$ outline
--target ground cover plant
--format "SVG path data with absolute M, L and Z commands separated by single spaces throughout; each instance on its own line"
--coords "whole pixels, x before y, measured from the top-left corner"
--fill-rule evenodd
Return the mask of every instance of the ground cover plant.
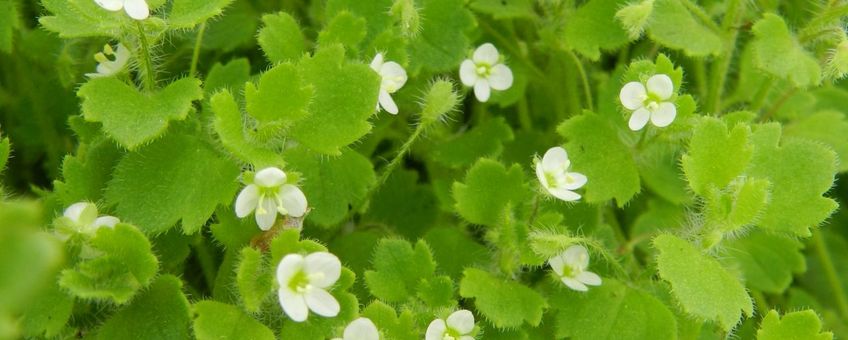
M 0 338 L 171 339 L 725 339 L 825 339 L 848 337 L 848 256 L 845 172 L 848 168 L 848 65 L 847 2 L 843 0 L 317 0 L 0 0 L 0 167 L 3 171 L 0 207 Z

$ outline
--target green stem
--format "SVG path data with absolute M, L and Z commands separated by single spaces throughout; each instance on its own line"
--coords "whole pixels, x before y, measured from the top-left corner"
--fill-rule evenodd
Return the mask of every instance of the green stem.
M 581 61 L 575 53 L 569 49 L 566 49 L 566 51 L 572 59 L 576 66 L 581 79 L 585 97 L 587 105 L 589 110 L 594 111 L 593 104 L 592 94 L 590 84 L 589 86 L 588 78 L 585 71 Z
M 711 30 L 712 30 L 717 34 L 721 34 L 721 29 L 705 11 L 701 7 L 694 3 L 689 0 L 682 0 L 683 5 L 693 14 L 697 17 Z
M 707 98 L 709 90 L 708 78 L 706 68 L 705 60 L 701 58 L 697 58 L 693 60 L 694 66 L 694 75 L 696 79 L 696 84 L 700 98 Z
M 194 250 L 202 271 L 204 278 L 207 283 L 207 287 L 211 290 L 214 286 L 217 275 L 217 268 L 215 264 L 215 260 L 211 250 L 202 235 L 198 233 L 198 236 L 193 243 Z
M 740 0 L 731 0 L 728 6 L 722 22 L 722 28 L 725 33 L 724 46 L 725 50 L 721 57 L 717 59 L 712 68 L 712 73 L 710 93 L 706 108 L 707 112 L 715 113 L 721 106 L 721 99 L 727 76 L 736 46 L 736 41 L 738 34 L 738 30 L 735 26 L 740 13 Z
M 139 40 L 141 44 L 141 56 L 143 79 L 144 86 L 146 90 L 150 91 L 155 89 L 155 81 L 153 69 L 150 54 L 150 49 L 146 34 L 143 27 L 139 21 L 136 21 L 136 25 L 138 29 L 139 36 Z
M 197 77 L 197 68 L 199 60 L 200 50 L 204 34 L 206 27 L 206 22 L 201 23 L 198 29 L 195 45 L 193 51 L 191 63 L 190 68 L 189 76 L 193 77 Z
M 848 317 L 848 299 L 838 276 L 826 244 L 821 235 L 821 231 L 817 229 L 813 232 L 812 239 L 815 255 L 819 258 L 827 280 L 832 290 L 833 296 L 839 312 L 844 317 Z
M 787 100 L 797 91 L 797 87 L 793 87 L 785 92 L 770 109 L 763 114 L 760 118 L 760 122 L 765 122 L 771 119 Z
M 750 109 L 754 112 L 758 112 L 762 107 L 768 94 L 769 94 L 775 82 L 775 78 L 767 78 L 761 85 L 755 94 L 751 102 Z
M 763 293 L 757 290 L 751 290 L 751 295 L 756 303 L 757 309 L 759 311 L 759 315 L 763 316 L 771 309 Z
M 519 122 L 522 128 L 526 130 L 533 130 L 533 126 L 532 119 L 530 116 L 528 104 L 526 96 L 522 96 L 518 103 Z
M 533 223 L 534 223 L 537 216 L 541 199 L 541 195 L 544 194 L 538 191 L 537 192 L 534 197 L 532 205 L 530 217 L 528 219 L 527 225 L 528 227 L 532 227 Z

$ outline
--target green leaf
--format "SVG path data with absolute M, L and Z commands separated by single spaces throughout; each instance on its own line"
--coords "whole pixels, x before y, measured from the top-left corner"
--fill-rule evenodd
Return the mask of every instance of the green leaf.
M 403 240 L 383 239 L 376 248 L 373 257 L 373 270 L 365 271 L 365 281 L 373 296 L 388 302 L 403 302 L 418 291 L 420 282 L 433 276 L 436 266 L 429 248 L 424 241 L 419 240 L 414 247 L 408 242 Z
M 0 173 L 2 173 L 6 168 L 7 163 L 9 159 L 11 149 L 10 144 L 8 137 L 0 139 Z
M 833 339 L 833 333 L 821 331 L 822 324 L 816 312 L 812 310 L 806 310 L 788 313 L 781 317 L 777 311 L 771 310 L 766 314 L 761 323 L 760 328 L 757 332 L 757 340 L 783 340 L 787 339 L 808 340 L 829 340 Z
M 376 178 L 371 162 L 359 153 L 348 148 L 342 149 L 340 155 L 336 157 L 327 157 L 309 151 L 303 148 L 297 148 L 285 153 L 285 157 L 289 162 L 289 167 L 301 173 L 303 177 L 301 188 L 309 201 L 309 205 L 312 209 L 305 219 L 322 226 L 331 226 L 341 222 L 347 216 L 350 206 L 357 206 L 361 200 L 365 198 L 368 189 L 374 185 Z
M 278 65 L 263 73 L 259 79 L 258 86 L 248 82 L 245 86 L 246 111 L 262 124 L 269 123 L 275 123 L 287 127 L 308 116 L 307 108 L 313 91 L 309 85 L 305 83 L 297 68 L 290 64 L 284 63 Z
M 337 14 L 318 35 L 318 45 L 342 44 L 351 56 L 357 56 L 358 46 L 366 36 L 366 20 L 350 12 L 342 11 Z
M 221 14 L 226 7 L 234 0 L 174 0 L 168 16 L 168 25 L 174 29 L 184 29 L 191 28 Z
M 498 117 L 481 123 L 475 126 L 470 130 L 446 141 L 441 141 L 436 144 L 432 152 L 433 159 L 448 166 L 455 168 L 467 166 L 471 164 L 482 157 L 498 157 L 502 151 L 504 143 L 513 140 L 514 136 L 512 130 L 503 117 Z
M 49 338 L 56 337 L 66 326 L 71 316 L 74 305 L 74 299 L 61 289 L 54 277 L 49 287 L 41 292 L 25 309 L 21 322 L 22 329 L 25 335 L 29 337 L 39 337 L 43 336 Z
M 456 279 L 461 277 L 464 268 L 485 264 L 489 257 L 489 249 L 482 245 L 476 242 L 458 228 L 454 227 L 437 227 L 429 230 L 423 238 L 432 248 L 433 256 L 441 271 Z M 462 249 L 463 256 L 456 256 L 456 249 Z
M 240 48 L 248 48 L 255 49 L 257 34 L 261 12 L 253 7 L 252 2 L 240 1 L 234 1 L 221 18 L 207 23 L 207 27 L 202 42 L 202 48 L 205 50 L 228 53 Z
M 263 339 L 270 340 L 276 339 L 274 333 L 264 325 L 234 306 L 214 301 L 202 301 L 195 304 L 193 308 L 195 316 L 193 324 L 194 334 L 198 340 L 213 339 L 232 338 L 255 339 L 259 340 Z
M 677 323 L 673 314 L 661 301 L 647 293 L 627 286 L 617 280 L 605 279 L 600 287 L 593 287 L 586 293 L 576 292 L 563 288 L 551 297 L 550 302 L 557 309 L 555 324 L 557 338 L 597 340 L 606 339 L 658 339 L 677 339 Z
M 745 124 L 737 124 L 730 132 L 724 122 L 716 118 L 704 117 L 696 127 L 690 140 L 687 154 L 682 156 L 682 165 L 690 186 L 695 193 L 702 196 L 706 196 L 712 188 L 721 189 L 725 187 L 745 170 L 753 153 L 753 147 L 750 142 L 751 129 Z
M 326 3 L 326 17 L 328 20 L 343 12 L 348 11 L 362 18 L 366 18 L 367 33 L 364 41 L 369 41 L 376 38 L 380 34 L 388 32 L 393 23 L 394 19 L 390 12 L 394 2 L 393 0 L 373 0 L 369 1 L 349 0 L 328 0 Z
M 251 247 L 246 247 L 241 250 L 241 255 L 237 267 L 236 281 L 241 301 L 248 312 L 253 313 L 258 312 L 263 303 L 270 295 L 272 290 L 274 279 L 272 275 L 274 269 L 269 267 L 259 250 Z
M 752 44 L 754 51 L 754 61 L 758 68 L 776 77 L 787 80 L 799 87 L 818 85 L 821 81 L 821 69 L 816 58 L 804 49 L 794 36 L 780 16 L 772 13 L 765 13 L 763 18 L 756 22 L 752 28 L 754 39 Z
M 314 87 L 314 95 L 309 106 L 310 115 L 296 123 L 291 130 L 291 136 L 304 145 L 318 152 L 333 155 L 340 154 L 341 148 L 354 142 L 369 132 L 371 128 L 368 118 L 374 113 L 381 79 L 369 66 L 358 63 L 345 62 L 344 50 L 339 44 L 320 48 L 313 57 L 307 57 L 300 62 L 299 66 L 304 78 Z
M 504 212 L 510 204 L 517 205 L 523 204 L 529 197 L 527 190 L 523 182 L 524 176 L 521 166 L 514 164 L 508 169 L 498 162 L 490 159 L 482 158 L 469 170 L 464 183 L 457 182 L 453 183 L 453 196 L 456 202 L 457 212 L 465 219 L 472 223 L 492 226 L 497 224 Z
M 287 13 L 283 12 L 279 12 L 275 14 L 267 14 L 262 17 L 264 27 L 259 31 L 258 40 L 262 49 L 270 61 L 277 63 L 297 60 L 306 52 L 306 45 L 304 37 L 299 25 L 293 17 Z
M 239 168 L 229 160 L 222 158 L 205 144 L 195 138 L 184 135 L 171 135 L 162 140 L 126 156 L 120 161 L 106 190 L 105 196 L 108 202 L 114 205 L 118 216 L 137 225 L 147 233 L 158 233 L 166 231 L 180 221 L 185 233 L 193 233 L 199 230 L 206 222 L 218 205 L 227 205 L 233 200 L 237 186 L 236 180 L 239 175 Z
M 321 251 L 326 251 L 326 247 L 319 243 L 308 239 L 301 240 L 300 235 L 300 231 L 296 229 L 285 229 L 271 241 L 271 257 L 270 262 L 274 264 L 279 263 L 284 256 L 288 254 L 295 253 L 306 254 Z
M 532 326 L 537 326 L 541 323 L 544 310 L 548 307 L 545 299 L 537 292 L 517 282 L 500 279 L 495 277 L 488 273 L 478 269 L 468 268 L 464 272 L 463 278 L 460 283 L 460 295 L 465 298 L 474 299 L 474 304 L 477 310 L 492 324 L 498 328 L 514 328 L 526 323 Z
M 0 51 L 8 53 L 12 53 L 13 49 L 13 32 L 17 29 L 20 24 L 20 21 L 18 11 L 17 2 L 13 1 L 5 1 L 0 4 Z
M 781 294 L 789 287 L 793 280 L 793 274 L 799 274 L 806 271 L 806 262 L 802 252 L 802 245 L 799 241 L 785 236 L 767 233 L 762 231 L 755 231 L 742 238 L 735 240 L 726 241 L 725 246 L 729 256 L 728 260 L 735 264 L 742 272 L 746 281 L 746 285 L 752 289 L 773 294 Z
M 799 236 L 810 236 L 810 227 L 821 224 L 838 206 L 837 201 L 821 196 L 831 189 L 836 171 L 836 156 L 834 152 L 816 142 L 794 139 L 785 139 L 780 143 L 781 129 L 779 123 L 760 125 L 754 132 L 753 137 L 755 148 L 747 175 L 768 180 L 772 183 L 771 190 L 771 200 L 758 225 L 771 230 L 789 232 Z
M 753 311 L 752 301 L 747 292 L 737 278 L 732 275 L 715 259 L 704 254 L 686 241 L 675 236 L 664 234 L 654 238 L 653 245 L 659 252 L 657 256 L 657 267 L 660 277 L 671 284 L 672 293 L 687 313 L 702 319 L 715 321 L 724 331 L 730 331 L 739 321 L 743 312 L 747 315 L 752 315 Z
M 150 242 L 139 230 L 129 224 L 119 223 L 113 228 L 101 227 L 91 240 L 90 245 L 99 255 L 87 260 L 79 262 L 74 268 L 63 270 L 60 280 L 60 285 L 76 296 L 85 299 L 103 299 L 110 300 L 118 304 L 127 303 L 139 289 L 146 287 L 156 273 L 159 267 L 157 258 L 152 254 Z
M 389 226 L 408 239 L 416 239 L 434 225 L 439 214 L 436 197 L 430 186 L 420 183 L 418 172 L 404 169 L 396 169 L 389 178 L 371 197 L 366 218 Z
M 649 20 L 648 31 L 650 38 L 661 44 L 673 49 L 683 50 L 686 55 L 691 56 L 719 55 L 723 50 L 722 41 L 718 34 L 703 24 L 678 0 L 655 0 L 652 14 Z
M 244 58 L 238 58 L 230 61 L 225 64 L 215 63 L 210 70 L 204 81 L 203 88 L 205 93 L 209 96 L 226 89 L 240 93 L 240 90 L 250 78 L 250 65 L 248 59 Z
M 463 1 L 447 0 L 424 0 L 417 3 L 421 8 L 420 14 L 422 31 L 411 40 L 409 48 L 409 60 L 414 63 L 410 66 L 413 71 L 422 68 L 427 71 L 434 72 L 443 72 L 450 71 L 456 68 L 466 56 L 469 48 L 469 41 L 465 34 L 473 25 L 473 15 L 466 9 Z
M 620 140 L 616 131 L 607 120 L 596 114 L 586 110 L 582 115 L 576 116 L 564 122 L 557 127 L 557 131 L 567 140 L 565 148 L 568 152 L 573 170 L 587 176 L 588 180 L 584 196 L 587 202 L 594 203 L 615 199 L 618 205 L 622 206 L 641 190 L 639 175 L 635 162 L 630 151 Z
M 39 23 L 48 30 L 57 33 L 63 38 L 76 38 L 102 36 L 119 38 L 122 32 L 123 20 L 126 15 L 123 11 L 115 13 L 106 10 L 98 6 L 94 1 L 80 0 L 45 0 L 40 3 L 53 15 L 39 17 Z
M 784 135 L 788 137 L 799 137 L 823 143 L 831 147 L 836 153 L 840 161 L 837 171 L 844 172 L 848 171 L 848 139 L 844 138 L 848 135 L 848 122 L 843 112 L 829 110 L 803 116 L 798 119 L 792 121 L 784 127 Z
M 128 85 L 114 77 L 92 78 L 78 90 L 77 95 L 83 100 L 82 111 L 86 121 L 102 122 L 105 133 L 127 148 L 132 150 L 163 134 L 172 120 L 184 120 L 192 108 L 192 102 L 201 99 L 203 94 L 199 79 L 185 78 L 175 81 L 160 91 L 153 93 L 141 93 L 133 86 Z
M 222 91 L 212 96 L 210 101 L 212 109 L 216 115 L 213 124 L 215 131 L 219 137 L 222 144 L 226 150 L 243 162 L 256 165 L 257 167 L 276 166 L 281 166 L 285 164 L 281 156 L 273 150 L 257 145 L 251 141 L 245 133 L 243 124 L 242 115 L 234 96 L 228 91 Z
M 536 16 L 533 6 L 533 1 L 529 0 L 472 0 L 469 7 L 478 12 L 491 15 L 495 19 L 513 19 L 524 18 L 531 19 Z
M 413 315 L 409 310 L 403 310 L 398 316 L 394 309 L 390 306 L 377 300 L 375 300 L 362 311 L 362 315 L 370 319 L 377 327 L 381 332 L 385 339 L 410 340 L 416 340 L 420 338 Z
M 628 2 L 624 0 L 590 0 L 569 16 L 565 23 L 565 40 L 567 45 L 588 58 L 597 61 L 600 57 L 600 50 L 611 50 L 622 46 L 630 40 L 626 31 L 619 25 L 613 24 L 615 15 L 618 9 Z
M 89 144 L 79 148 L 76 155 L 67 155 L 62 164 L 63 181 L 54 181 L 55 192 L 61 201 L 67 206 L 77 202 L 84 201 L 98 202 L 102 197 L 103 191 L 111 177 L 112 171 L 123 154 L 114 143 L 109 139 L 101 137 Z
M 250 242 L 253 237 L 262 232 L 259 228 L 256 228 L 255 220 L 251 218 L 238 218 L 235 214 L 234 208 L 229 207 L 220 207 L 215 211 L 216 222 L 209 227 L 215 240 L 221 243 L 226 249 L 239 249 Z
M 107 320 L 97 332 L 97 339 L 189 339 L 189 326 L 190 320 L 189 303 L 182 291 L 182 283 L 177 277 L 166 275 L 157 279 L 148 290 L 133 300 L 132 303 L 120 310 Z

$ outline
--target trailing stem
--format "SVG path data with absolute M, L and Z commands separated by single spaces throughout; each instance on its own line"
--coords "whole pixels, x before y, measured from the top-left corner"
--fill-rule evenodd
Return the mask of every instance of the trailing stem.
M 139 21 L 136 21 L 136 25 L 138 29 L 139 39 L 141 46 L 141 50 L 140 57 L 142 65 L 142 77 L 145 90 L 151 91 L 155 89 L 155 81 L 150 52 L 150 47 L 143 27 Z

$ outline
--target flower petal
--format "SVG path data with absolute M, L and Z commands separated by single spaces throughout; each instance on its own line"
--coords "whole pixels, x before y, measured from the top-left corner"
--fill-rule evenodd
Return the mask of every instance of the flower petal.
M 476 66 L 472 60 L 467 59 L 462 62 L 460 69 L 460 79 L 463 84 L 470 87 L 474 85 L 477 81 L 478 77 L 476 69 Z
M 602 284 L 602 279 L 596 274 L 592 272 L 585 271 L 578 274 L 575 278 L 586 285 L 598 286 Z
M 278 168 L 274 167 L 269 167 L 261 170 L 256 173 L 254 177 L 254 183 L 261 187 L 276 187 L 285 183 L 287 179 L 285 172 Z
M 573 290 L 583 292 L 588 291 L 588 287 L 584 284 L 577 280 L 573 278 L 567 277 L 562 277 L 561 279 L 564 284 Z
M 375 324 L 369 318 L 360 317 L 349 324 L 344 331 L 344 340 L 379 340 L 379 333 Z
M 575 190 L 580 188 L 584 186 L 587 182 L 587 177 L 581 173 L 573 172 L 569 172 L 565 174 L 565 178 L 571 179 L 565 181 L 563 188 L 570 190 Z
M 459 337 L 459 340 L 475 340 L 475 338 L 471 336 L 466 335 Z
M 107 10 L 112 11 L 117 11 L 122 9 L 124 5 L 124 0 L 95 0 L 96 3 L 101 7 Z
M 304 268 L 305 273 L 310 277 L 310 284 L 320 288 L 326 288 L 334 284 L 339 279 L 341 271 L 341 264 L 339 259 L 334 254 L 327 252 L 316 252 L 310 254 L 305 257 Z
M 379 102 L 379 106 L 389 113 L 395 115 L 399 112 L 398 108 L 396 104 L 389 93 L 385 89 L 380 89 L 379 94 L 378 100 Z
M 301 254 L 289 254 L 284 256 L 278 265 L 276 271 L 276 277 L 277 281 L 281 287 L 288 287 L 292 277 L 302 270 L 304 269 L 305 259 Z
M 478 47 L 475 51 L 472 58 L 476 64 L 485 64 L 491 66 L 495 65 L 498 61 L 500 57 L 497 48 L 493 44 L 489 43 L 485 43 Z
M 647 82 L 647 91 L 652 94 L 658 97 L 662 100 L 668 100 L 672 95 L 674 90 L 674 86 L 672 80 L 668 75 L 662 74 L 658 74 L 649 78 Z
M 548 189 L 549 192 L 556 197 L 564 201 L 576 201 L 583 197 L 579 194 L 561 187 L 553 187 Z
M 550 187 L 550 186 L 545 175 L 541 160 L 537 160 L 535 166 L 536 173 L 537 177 L 541 184 L 546 189 Z
M 645 108 L 640 108 L 633 112 L 630 118 L 628 125 L 632 131 L 638 131 L 642 129 L 647 123 L 651 115 L 649 111 Z
M 297 186 L 286 184 L 280 187 L 278 194 L 281 200 L 282 207 L 287 211 L 288 215 L 295 217 L 300 217 L 305 214 L 308 206 L 307 200 L 304 194 Z
M 293 321 L 298 322 L 306 321 L 308 314 L 308 307 L 303 295 L 294 292 L 284 287 L 279 290 L 278 295 L 280 304 L 283 310 Z
M 489 76 L 488 80 L 492 89 L 499 90 L 506 90 L 512 86 L 513 82 L 513 76 L 512 72 L 508 67 L 503 64 L 498 64 L 493 67 Z
M 588 266 L 589 262 L 589 255 L 587 250 L 584 246 L 580 245 L 573 245 L 567 248 L 563 254 L 565 261 L 568 265 L 582 269 L 584 269 Z
M 408 79 L 407 73 L 400 64 L 392 61 L 386 63 L 381 67 L 380 74 L 382 78 L 382 87 L 390 93 L 394 93 L 395 92 L 405 85 Z
M 441 319 L 434 319 L 429 325 L 425 334 L 425 340 L 443 340 L 444 335 L 447 329 L 445 321 Z
M 383 64 L 383 57 L 382 53 L 377 53 L 373 59 L 370 64 L 370 66 L 374 71 L 379 73 L 381 68 Z
M 566 263 L 565 259 L 562 253 L 553 257 L 548 260 L 548 263 L 551 268 L 558 276 L 562 276 L 563 274 L 563 269 Z
M 307 306 L 315 313 L 321 316 L 328 317 L 333 317 L 337 316 L 340 310 L 340 306 L 337 300 L 330 293 L 323 289 L 319 288 L 313 288 L 308 290 L 304 297 Z
M 561 147 L 557 146 L 558 147 L 553 147 L 547 150 L 542 159 L 542 167 L 546 172 L 557 173 L 561 172 L 566 169 L 570 166 L 570 161 L 567 153 L 565 149 Z
M 474 92 L 477 99 L 481 102 L 487 102 L 490 96 L 490 92 L 491 90 L 487 80 L 483 79 L 478 79 L 474 86 Z
M 619 97 L 621 102 L 624 107 L 630 110 L 636 110 L 642 107 L 647 94 L 646 90 L 644 85 L 639 82 L 629 82 L 623 86 L 620 92 Z
M 472 313 L 467 310 L 463 309 L 452 313 L 447 319 L 447 326 L 456 331 L 461 335 L 464 335 L 469 333 L 473 330 L 475 321 Z
M 674 104 L 670 102 L 661 102 L 657 110 L 652 113 L 650 119 L 654 126 L 661 127 L 665 127 L 671 124 L 674 120 L 676 116 L 676 108 Z
M 259 196 L 259 189 L 255 184 L 251 184 L 244 187 L 237 197 L 235 204 L 235 210 L 236 214 L 240 219 L 250 214 L 257 207 Z
M 114 228 L 114 226 L 118 223 L 120 223 L 120 221 L 117 217 L 111 216 L 106 215 L 106 216 L 99 217 L 95 220 L 94 225 L 95 228 L 104 227 Z
M 273 199 L 270 199 L 266 197 L 266 198 L 259 201 L 260 207 L 258 207 L 255 213 L 255 217 L 257 224 L 261 230 L 266 231 L 270 229 L 274 225 L 278 213 L 277 209 L 276 204 Z
M 136 20 L 143 20 L 149 17 L 149 8 L 145 0 L 124 0 L 124 8 L 127 14 L 132 18 Z
M 84 225 L 91 225 L 96 220 L 98 212 L 96 207 L 94 204 L 87 202 L 79 202 L 73 204 L 64 210 L 63 216 L 68 218 L 72 221 L 79 224 Z

